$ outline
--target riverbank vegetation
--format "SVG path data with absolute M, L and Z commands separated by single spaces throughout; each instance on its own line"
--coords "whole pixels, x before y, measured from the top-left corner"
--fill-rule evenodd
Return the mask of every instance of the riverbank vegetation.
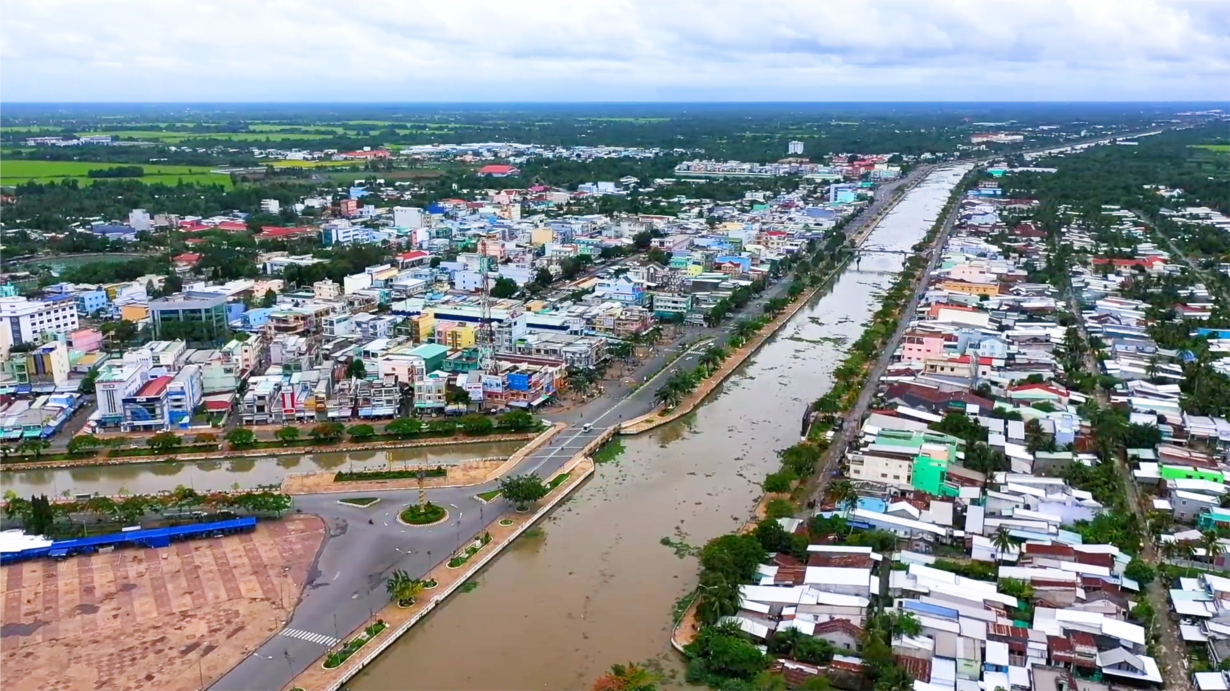
M 130 526 L 148 518 L 159 525 L 197 522 L 230 516 L 239 513 L 259 515 L 280 515 L 291 508 L 292 502 L 290 495 L 266 490 L 200 493 L 181 484 L 169 493 L 154 495 L 130 495 L 117 497 L 95 496 L 83 499 L 50 500 L 46 495 L 34 496 L 28 499 L 18 496 L 10 490 L 5 492 L 4 502 L 0 507 L 6 518 L 18 520 L 26 532 L 58 538 L 110 531 Z
M 362 633 L 349 641 L 340 649 L 329 653 L 322 665 L 327 669 L 333 669 L 340 666 L 356 652 L 388 627 L 384 621 L 379 620 L 366 627 Z

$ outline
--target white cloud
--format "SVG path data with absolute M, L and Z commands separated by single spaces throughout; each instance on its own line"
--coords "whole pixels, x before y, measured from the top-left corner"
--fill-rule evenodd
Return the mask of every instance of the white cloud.
M 1225 100 L 1230 94 L 1230 2 L 1143 0 L 886 0 L 878 2 L 609 0 L 599 3 L 547 0 L 514 2 L 367 0 L 351 3 L 310 0 L 5 0 L 0 30 L 1 97 L 7 101 L 192 101 L 801 100 Z

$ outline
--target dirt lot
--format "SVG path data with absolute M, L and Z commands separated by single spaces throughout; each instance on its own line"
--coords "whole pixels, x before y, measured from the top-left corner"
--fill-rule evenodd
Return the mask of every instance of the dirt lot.
M 208 685 L 279 628 L 298 597 L 324 535 L 324 524 L 314 516 L 295 515 L 280 521 L 261 522 L 253 533 L 181 543 L 162 549 L 131 550 L 77 557 L 63 561 L 43 560 L 5 566 L 1 571 L 5 595 L 0 612 L 0 686 L 6 689 L 74 690 L 79 689 L 199 689 Z

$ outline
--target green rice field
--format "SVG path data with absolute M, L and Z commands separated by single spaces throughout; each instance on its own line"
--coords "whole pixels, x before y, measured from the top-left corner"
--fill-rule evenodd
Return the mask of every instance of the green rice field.
M 0 184 L 13 185 L 29 181 L 48 182 L 74 179 L 87 183 L 93 182 L 98 179 L 88 177 L 88 170 L 110 168 L 134 164 L 114 164 L 74 161 L 48 161 L 17 159 L 13 160 L 0 160 Z M 232 185 L 230 176 L 211 172 L 209 167 L 151 164 L 136 164 L 144 169 L 145 175 L 139 178 L 129 178 L 148 183 L 158 182 L 166 184 L 174 184 L 181 180 L 201 184 L 220 184 L 228 187 Z M 111 181 L 122 178 L 105 178 Z

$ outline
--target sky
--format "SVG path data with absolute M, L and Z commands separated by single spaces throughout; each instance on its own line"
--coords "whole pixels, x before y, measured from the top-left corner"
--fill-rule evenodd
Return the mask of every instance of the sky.
M 0 26 L 0 102 L 351 102 L 1040 101 L 1224 101 L 1230 98 L 1230 0 L 841 0 L 652 1 L 498 0 L 4 0 Z

